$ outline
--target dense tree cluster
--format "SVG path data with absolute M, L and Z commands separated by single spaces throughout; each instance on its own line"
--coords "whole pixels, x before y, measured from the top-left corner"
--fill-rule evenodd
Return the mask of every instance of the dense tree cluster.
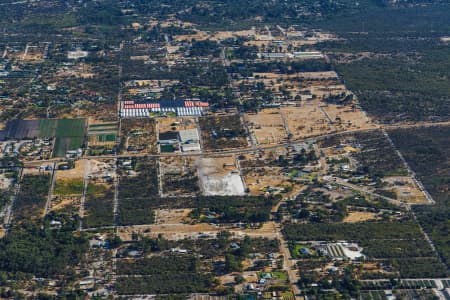
M 73 274 L 72 267 L 81 261 L 88 248 L 88 244 L 87 240 L 83 235 L 79 236 L 75 236 L 71 231 L 50 229 L 47 225 L 30 223 L 22 223 L 21 228 L 15 228 L 8 234 L 6 238 L 0 240 L 0 268 L 2 271 L 31 273 L 37 276 L 48 277 L 65 274 Z

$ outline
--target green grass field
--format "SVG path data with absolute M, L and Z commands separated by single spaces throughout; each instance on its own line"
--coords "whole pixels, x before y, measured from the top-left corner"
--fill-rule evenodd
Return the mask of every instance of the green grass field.
M 55 141 L 53 156 L 54 157 L 63 157 L 65 156 L 67 151 L 74 150 L 81 148 L 84 142 L 84 137 L 80 136 L 78 137 L 74 136 L 76 137 L 57 137 Z
M 100 142 L 115 142 L 116 140 L 116 135 L 112 134 L 101 134 L 103 135 L 98 135 L 97 137 L 97 141 Z
M 54 136 L 55 131 L 57 124 L 57 120 L 55 119 L 44 119 L 39 121 L 39 136 L 42 137 L 50 137 Z
M 105 127 L 110 128 L 108 127 L 113 127 L 117 128 L 118 124 L 117 122 L 113 122 L 111 123 L 104 123 L 94 124 L 90 124 L 89 126 L 90 130 L 92 128 L 97 128 L 101 127 L 101 128 Z
M 56 137 L 53 155 L 55 157 L 64 157 L 68 150 L 75 150 L 82 147 L 86 133 L 86 119 L 42 119 L 39 123 L 39 137 Z M 116 137 L 115 135 L 105 134 L 104 138 L 108 141 L 110 140 L 115 141 Z
M 54 189 L 54 194 L 57 195 L 81 195 L 83 191 L 84 184 L 82 179 L 73 179 L 71 180 L 64 181 L 58 180 L 56 181 Z
M 274 276 L 279 279 L 282 280 L 286 280 L 287 278 L 287 274 L 283 272 L 279 271 L 274 271 L 272 272 L 273 276 Z
M 84 119 L 60 119 L 57 123 L 56 133 L 56 137 L 82 137 L 85 135 L 86 131 L 86 120 Z

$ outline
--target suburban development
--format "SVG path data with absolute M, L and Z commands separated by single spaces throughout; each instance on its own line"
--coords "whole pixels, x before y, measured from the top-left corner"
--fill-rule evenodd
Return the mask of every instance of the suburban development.
M 279 1 L 67 0 L 1 0 L 0 11 L 0 299 L 193 299 L 197 300 L 256 299 L 303 300 L 312 299 L 450 299 L 450 3 L 437 0 L 337 0 Z

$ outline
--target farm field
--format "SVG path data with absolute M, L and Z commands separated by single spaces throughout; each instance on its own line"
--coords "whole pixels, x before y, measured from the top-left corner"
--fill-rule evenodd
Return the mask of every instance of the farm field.
M 89 123 L 87 130 L 88 140 L 88 145 L 91 147 L 107 145 L 112 145 L 116 142 L 118 131 L 118 123 Z
M 56 132 L 56 137 L 53 155 L 55 157 L 64 157 L 67 151 L 71 150 L 75 150 L 82 147 L 85 141 L 86 129 L 86 119 L 61 119 L 57 121 Z
M 41 129 L 39 120 L 14 120 L 7 123 L 5 131 L 5 136 L 16 139 L 21 139 L 32 138 L 41 136 L 40 133 L 40 129 Z
M 51 137 L 55 136 L 55 132 L 57 124 L 57 120 L 55 119 L 44 119 L 39 121 L 39 136 L 42 137 Z
M 28 139 L 40 137 L 41 138 L 49 138 L 56 137 L 54 152 L 54 157 L 60 157 L 64 156 L 67 150 L 73 150 L 79 148 L 83 145 L 85 133 L 85 119 L 42 119 L 38 120 L 17 120 L 8 122 L 5 135 L 9 137 L 19 139 Z

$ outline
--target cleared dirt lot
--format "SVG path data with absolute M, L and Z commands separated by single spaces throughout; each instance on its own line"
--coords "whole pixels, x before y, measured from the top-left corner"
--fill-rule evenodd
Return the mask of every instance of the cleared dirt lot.
M 166 209 L 157 209 L 159 210 L 155 210 L 155 224 L 159 225 L 168 224 L 180 224 L 185 222 L 190 221 L 189 215 L 192 210 L 193 209 L 178 209 L 174 210 Z
M 87 166 L 87 160 L 82 159 L 84 160 L 79 160 L 75 161 L 75 166 L 73 169 L 65 170 L 57 170 L 56 173 L 57 178 L 62 180 L 63 179 L 70 179 L 83 178 L 85 174 L 86 164 Z
M 373 220 L 377 219 L 377 215 L 375 213 L 369 212 L 349 212 L 348 216 L 343 220 L 343 222 L 348 223 L 364 222 L 365 221 Z
M 340 106 L 333 104 L 327 104 L 329 105 L 323 106 L 324 112 L 325 110 L 333 122 L 333 125 L 340 131 L 356 129 L 365 129 L 374 128 L 374 126 L 366 115 L 359 109 L 355 108 L 353 109 L 349 106 Z
M 281 108 L 286 118 L 289 129 L 293 139 L 299 139 L 312 136 L 322 135 L 331 132 L 335 130 L 326 116 L 320 109 L 318 100 L 311 100 L 306 103 L 300 107 L 285 107 Z
M 391 189 L 396 193 L 398 200 L 408 203 L 415 204 L 428 203 L 428 202 L 424 195 L 417 186 L 412 179 L 412 178 L 404 176 L 392 177 L 384 178 L 383 181 L 388 182 L 395 186 Z
M 192 225 L 181 224 L 159 225 L 143 225 L 120 227 L 118 229 L 118 236 L 124 241 L 132 240 L 132 234 L 136 233 L 151 237 L 156 237 L 161 233 L 166 239 L 173 240 L 177 240 L 187 238 L 198 238 L 200 234 L 206 234 L 210 238 L 214 238 L 218 232 L 220 232 L 226 229 L 234 236 L 238 238 L 243 238 L 247 235 L 251 237 L 258 237 L 277 238 L 278 236 L 277 230 L 272 222 L 266 222 L 261 228 L 255 229 L 249 229 L 229 228 L 221 226 L 215 226 L 203 223 Z
M 81 201 L 81 196 L 57 196 L 52 198 L 50 211 L 56 211 L 64 209 L 69 209 L 74 211 L 78 211 L 80 209 Z
M 245 195 L 245 187 L 236 164 L 235 156 L 230 156 L 228 157 L 202 158 L 197 161 L 198 171 L 200 181 L 201 189 L 204 195 Z
M 255 137 L 258 144 L 276 144 L 284 142 L 287 140 L 287 134 L 282 117 L 280 113 L 279 109 L 264 109 L 256 114 L 247 114 L 246 116 L 251 132 Z
M 220 150 L 244 147 L 248 145 L 246 133 L 240 118 L 239 114 L 227 115 L 225 116 L 216 114 L 199 119 L 199 123 L 201 130 L 201 135 L 203 142 L 203 148 L 206 150 Z
M 250 195 L 264 195 L 269 188 L 276 189 L 281 189 L 285 186 L 291 186 L 288 182 L 286 177 L 280 174 L 280 168 L 246 168 L 244 178 L 247 187 L 248 187 Z
M 185 117 L 187 118 L 180 117 L 176 117 L 178 118 L 158 118 L 157 121 L 157 125 L 159 129 L 159 132 L 173 131 L 177 131 L 197 128 L 196 121 L 197 123 L 197 118 L 193 118 Z

